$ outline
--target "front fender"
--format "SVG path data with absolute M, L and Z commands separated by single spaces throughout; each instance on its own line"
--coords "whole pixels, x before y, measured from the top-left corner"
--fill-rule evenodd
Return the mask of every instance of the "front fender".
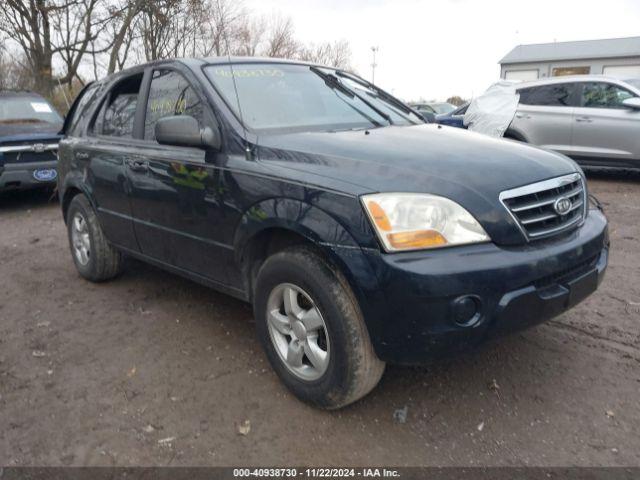
M 247 209 L 242 217 L 234 236 L 234 249 L 239 266 L 242 262 L 245 250 L 255 236 L 270 229 L 285 229 L 300 235 L 318 247 L 322 252 L 341 272 L 349 283 L 356 297 L 368 328 L 371 332 L 370 322 L 377 317 L 376 311 L 381 306 L 377 304 L 381 301 L 378 279 L 365 252 L 372 249 L 360 246 L 349 232 L 331 215 L 318 207 L 302 201 L 289 198 L 279 198 L 262 201 Z
M 315 244 L 327 246 L 332 245 L 360 248 L 356 241 L 340 223 L 330 215 L 318 207 L 299 200 L 288 198 L 275 198 L 262 201 L 252 206 L 246 210 L 241 219 L 234 235 L 234 248 L 239 256 L 252 237 L 267 229 L 278 228 L 289 230 L 303 236 Z M 238 261 L 242 257 L 237 257 Z

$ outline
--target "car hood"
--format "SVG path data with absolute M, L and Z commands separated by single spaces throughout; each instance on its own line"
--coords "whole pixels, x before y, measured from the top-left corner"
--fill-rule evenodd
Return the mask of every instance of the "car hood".
M 287 168 L 294 179 L 357 195 L 370 192 L 419 192 L 440 195 L 456 201 L 474 215 L 497 243 L 514 244 L 523 240 L 513 220 L 498 199 L 501 191 L 578 171 L 577 165 L 571 160 L 561 155 L 513 141 L 497 139 L 463 130 L 430 124 L 409 127 L 391 127 L 354 131 L 295 133 L 263 136 L 259 139 L 260 159 L 272 165 Z

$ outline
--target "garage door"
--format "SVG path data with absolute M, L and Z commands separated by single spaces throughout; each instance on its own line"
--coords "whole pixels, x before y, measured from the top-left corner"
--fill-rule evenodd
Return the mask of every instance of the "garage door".
M 511 80 L 530 81 L 538 79 L 538 72 L 537 68 L 532 70 L 509 70 L 505 72 L 505 80 Z
M 603 74 L 606 75 L 623 78 L 629 78 L 636 77 L 640 78 L 640 65 L 626 65 L 622 66 L 605 66 L 603 69 Z

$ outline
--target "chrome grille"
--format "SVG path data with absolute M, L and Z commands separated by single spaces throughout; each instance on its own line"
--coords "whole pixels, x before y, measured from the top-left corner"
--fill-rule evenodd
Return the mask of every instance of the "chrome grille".
M 57 155 L 58 145 L 57 140 L 46 140 L 41 143 L 25 142 L 4 142 L 0 147 L 0 164 L 40 162 L 57 160 Z
M 585 188 L 581 176 L 576 173 L 505 191 L 500 194 L 500 200 L 510 213 L 527 239 L 531 240 L 550 236 L 580 225 L 584 219 L 587 205 Z

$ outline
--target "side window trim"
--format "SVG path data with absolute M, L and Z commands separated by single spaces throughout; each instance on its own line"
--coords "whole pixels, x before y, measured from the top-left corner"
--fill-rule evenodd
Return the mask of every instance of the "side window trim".
M 135 139 L 144 141 L 144 125 L 146 113 L 146 109 L 149 95 L 150 87 L 153 75 L 154 67 L 147 67 L 144 71 L 138 98 L 138 103 L 134 120 L 133 137 Z
M 582 92 L 579 82 L 569 82 L 568 85 L 570 85 L 572 89 L 571 95 L 569 96 L 570 108 L 575 108 L 580 105 Z

